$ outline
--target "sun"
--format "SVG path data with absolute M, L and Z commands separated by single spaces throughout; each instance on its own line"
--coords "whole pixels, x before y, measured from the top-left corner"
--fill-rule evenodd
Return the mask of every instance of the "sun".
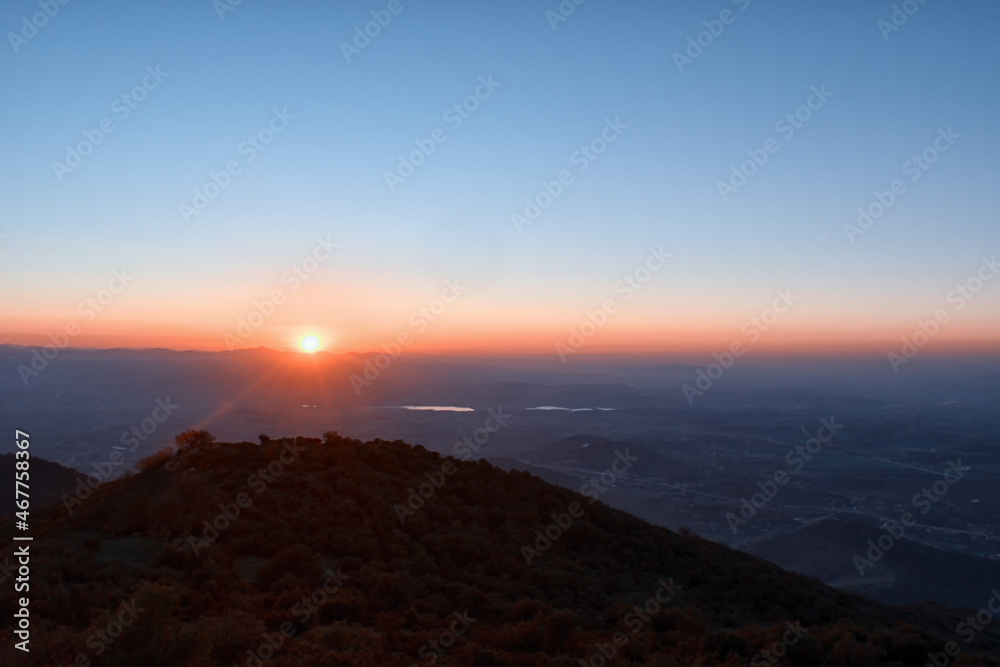
M 321 346 L 321 340 L 317 335 L 309 334 L 302 338 L 299 343 L 300 347 L 303 352 L 312 353 L 316 352 Z

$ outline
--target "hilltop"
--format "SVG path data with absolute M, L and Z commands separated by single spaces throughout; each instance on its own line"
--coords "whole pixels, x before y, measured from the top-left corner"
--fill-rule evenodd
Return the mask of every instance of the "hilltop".
M 967 614 L 939 607 L 897 609 L 838 591 L 754 557 L 699 538 L 652 525 L 600 502 L 518 471 L 505 472 L 484 461 L 459 461 L 398 440 L 362 442 L 327 433 L 324 439 L 292 438 L 225 444 L 190 436 L 183 448 L 144 460 L 138 473 L 104 484 L 69 513 L 62 502 L 32 511 L 31 657 L 12 648 L 13 599 L 3 596 L 3 664 L 116 665 L 479 665 L 726 665 L 779 663 L 791 667 L 923 665 L 929 653 L 941 653 Z M 966 665 L 999 665 L 1000 634 L 988 626 L 972 644 L 961 644 Z M 14 527 L 5 519 L 0 529 L 7 546 Z

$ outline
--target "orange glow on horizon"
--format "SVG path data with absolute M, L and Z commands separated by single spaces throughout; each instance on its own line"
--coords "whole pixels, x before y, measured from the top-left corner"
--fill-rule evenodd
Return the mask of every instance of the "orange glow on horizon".
M 737 341 L 744 345 L 747 357 L 864 355 L 897 352 L 904 338 L 914 335 L 915 325 L 891 326 L 886 322 L 876 326 L 851 325 L 810 327 L 801 322 L 787 322 L 787 326 L 762 333 L 753 341 L 736 328 L 693 325 L 623 330 L 610 324 L 586 337 L 577 336 L 573 342 L 570 327 L 536 326 L 528 330 L 509 324 L 506 328 L 483 326 L 429 328 L 420 334 L 403 330 L 410 335 L 408 344 L 398 346 L 404 354 L 519 355 L 557 355 L 557 343 L 577 350 L 572 356 L 619 354 L 706 355 L 727 350 Z M 96 324 L 72 337 L 58 335 L 62 327 L 46 322 L 33 331 L 0 331 L 0 344 L 81 348 L 162 348 L 180 350 L 225 351 L 229 349 L 218 332 L 182 328 L 175 324 L 149 327 L 137 322 Z M 281 351 L 344 353 L 379 353 L 395 346 L 403 336 L 374 332 L 338 333 L 335 344 L 328 343 L 331 333 L 284 332 L 285 327 L 262 328 L 233 349 L 265 347 Z M 988 354 L 1000 352 L 1000 339 L 990 322 L 951 323 L 923 348 L 931 354 Z

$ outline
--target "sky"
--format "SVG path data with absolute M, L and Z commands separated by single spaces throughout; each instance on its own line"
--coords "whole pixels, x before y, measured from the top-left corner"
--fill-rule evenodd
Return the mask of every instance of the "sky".
M 1000 248 L 997 121 L 1000 5 L 993 2 L 766 2 L 448 1 L 295 2 L 179 0 L 169 3 L 12 0 L 0 7 L 3 142 L 0 180 L 0 343 L 36 346 L 294 349 L 304 335 L 316 334 L 327 351 L 481 352 L 710 354 L 741 344 L 762 354 L 892 352 L 911 340 L 940 352 L 1000 349 Z

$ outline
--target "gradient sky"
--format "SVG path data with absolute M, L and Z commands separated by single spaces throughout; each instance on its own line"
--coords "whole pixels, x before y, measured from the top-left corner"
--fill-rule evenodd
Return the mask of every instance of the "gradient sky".
M 4 156 L 0 165 L 0 343 L 41 345 L 70 322 L 80 326 L 70 345 L 226 349 L 225 334 L 276 288 L 286 299 L 239 346 L 291 348 L 302 334 L 317 332 L 331 351 L 373 350 L 404 332 L 413 351 L 550 351 L 606 299 L 616 299 L 617 308 L 582 351 L 715 351 L 748 338 L 740 329 L 789 287 L 799 300 L 751 345 L 762 351 L 891 349 L 941 308 L 950 319 L 932 343 L 938 350 L 1000 347 L 1000 278 L 958 309 L 947 294 L 1000 250 L 997 110 L 1000 99 L 1000 5 L 993 1 L 927 2 L 886 39 L 877 22 L 891 19 L 894 3 L 853 0 L 822 2 L 586 2 L 553 30 L 545 13 L 560 3 L 400 0 L 401 12 L 348 63 L 341 48 L 386 2 L 243 2 L 221 16 L 211 0 L 177 0 L 169 3 L 69 2 L 28 40 L 10 39 L 39 8 L 38 1 L 12 0 L 1 7 Z M 565 169 L 575 179 L 534 223 L 518 232 L 510 218 Z M 851 244 L 843 228 L 898 178 L 907 188 L 885 214 Z M 439 127 L 448 138 L 392 193 L 383 175 Z M 232 159 L 242 168 L 206 209 L 186 222 L 178 209 Z M 780 148 L 725 202 L 716 185 L 771 137 Z M 115 128 L 61 182 L 52 166 L 107 117 Z M 645 262 L 651 246 L 672 256 L 627 303 L 615 283 Z M 735 19 L 680 73 L 673 57 L 726 9 Z M 942 127 L 961 135 L 915 183 L 903 171 L 906 160 L 932 146 Z M 573 153 L 599 135 L 610 117 L 628 126 L 584 172 L 571 162 Z M 823 86 L 833 95 L 787 140 L 774 124 Z M 489 76 L 501 85 L 456 129 L 442 117 Z M 340 245 L 297 290 L 282 275 L 313 253 L 319 237 Z M 275 108 L 295 116 L 250 163 L 238 147 L 270 122 Z M 411 314 L 432 304 L 448 279 L 459 279 L 463 294 L 423 329 Z M 157 66 L 168 75 L 123 119 L 113 105 Z M 82 314 L 121 268 L 135 278 L 90 320 Z

